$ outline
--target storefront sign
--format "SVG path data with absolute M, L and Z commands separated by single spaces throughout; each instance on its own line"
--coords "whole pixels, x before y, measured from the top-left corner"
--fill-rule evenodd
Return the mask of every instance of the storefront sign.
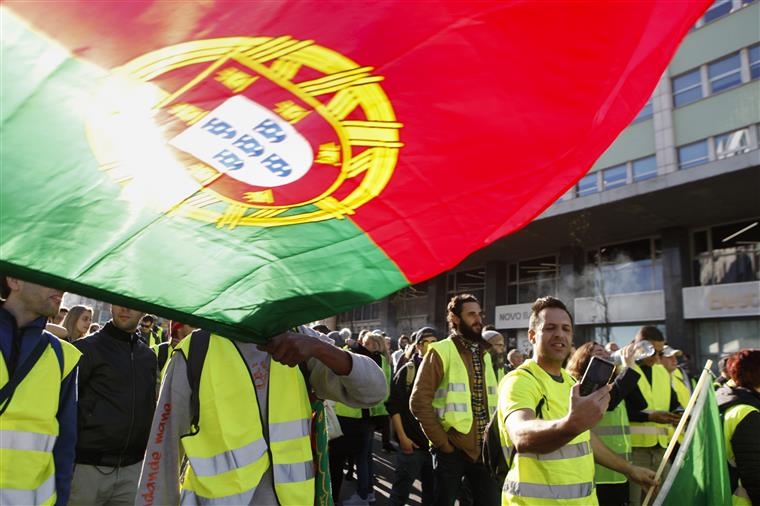
M 494 324 L 497 329 L 527 329 L 529 325 L 529 320 L 531 312 L 531 303 L 526 304 L 519 304 L 496 306 L 495 311 Z
M 683 288 L 684 318 L 690 319 L 714 318 L 744 316 L 760 316 L 760 281 L 754 282 L 737 283 Z

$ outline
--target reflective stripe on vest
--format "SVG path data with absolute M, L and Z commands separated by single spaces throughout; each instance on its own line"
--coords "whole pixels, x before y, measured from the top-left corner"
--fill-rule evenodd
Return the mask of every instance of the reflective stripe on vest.
M 651 384 L 647 379 L 644 373 L 637 364 L 632 367 L 639 375 L 637 386 L 647 405 L 644 411 L 648 412 L 655 411 L 670 411 L 671 376 L 662 364 L 654 364 L 651 368 Z M 631 422 L 631 443 L 633 447 L 650 447 L 659 446 L 667 448 L 669 441 L 668 425 L 651 422 Z
M 579 443 L 566 445 L 552 452 L 543 454 L 527 453 L 520 453 L 519 455 L 524 458 L 528 458 L 545 461 L 550 460 L 557 460 L 581 457 L 590 453 L 591 453 L 590 443 L 587 440 Z
M 52 452 L 57 438 L 56 436 L 29 432 L 6 430 L 0 430 L 0 448 L 12 450 L 23 450 L 43 452 Z
M 214 476 L 238 469 L 248 465 L 254 462 L 263 456 L 267 450 L 267 445 L 264 439 L 260 438 L 245 446 L 237 449 L 226 451 L 211 457 L 203 458 L 193 456 L 188 459 L 196 476 Z
M 473 424 L 472 399 L 470 388 L 468 371 L 453 339 L 449 338 L 430 344 L 428 349 L 436 352 L 441 359 L 443 370 L 443 377 L 434 394 L 432 405 L 445 431 L 452 428 L 461 433 L 468 434 Z M 485 397 L 489 416 L 495 412 L 497 403 L 497 384 L 491 361 L 490 354 L 485 353 L 482 357 Z
M 38 488 L 30 490 L 6 488 L 0 489 L 0 504 L 5 505 L 31 505 L 54 504 L 56 495 L 55 477 L 54 473 L 44 481 Z
M 506 479 L 502 490 L 509 495 L 522 497 L 559 500 L 584 499 L 593 493 L 593 482 L 589 482 L 577 484 L 559 485 L 547 485 L 535 483 L 528 483 L 524 482 L 518 483 L 507 480 Z
M 287 397 L 287 402 L 271 402 L 267 414 L 268 438 L 264 435 L 258 403 L 258 398 L 246 363 L 234 342 L 222 337 L 211 335 L 199 386 L 200 413 L 198 433 L 181 438 L 181 443 L 190 462 L 183 484 L 182 504 L 249 504 L 264 473 L 271 465 L 275 492 L 279 504 L 312 504 L 314 500 L 314 468 L 310 436 L 312 411 L 304 378 L 299 368 L 291 368 L 270 360 L 268 389 L 271 400 Z M 177 345 L 177 349 L 187 357 L 194 334 Z
M 631 429 L 630 426 L 602 426 L 604 427 L 597 426 L 592 429 L 592 431 L 595 435 L 600 436 L 626 435 L 631 433 Z
M 215 498 L 209 498 L 200 496 L 188 489 L 183 489 L 180 498 L 180 506 L 220 506 L 247 505 L 251 503 L 257 487 L 251 489 L 238 494 Z
M 668 435 L 668 430 L 663 427 L 644 425 L 639 425 L 635 426 L 631 425 L 629 434 L 634 435 L 644 434 L 651 435 Z

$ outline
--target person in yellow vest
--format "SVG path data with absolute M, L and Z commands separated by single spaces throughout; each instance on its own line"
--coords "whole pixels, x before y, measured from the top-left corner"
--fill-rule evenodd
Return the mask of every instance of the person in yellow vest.
M 585 397 L 580 396 L 579 385 L 562 366 L 570 353 L 573 334 L 572 318 L 564 304 L 554 297 L 544 297 L 536 300 L 531 309 L 528 336 L 533 348 L 533 357 L 508 374 L 499 389 L 498 418 L 502 445 L 508 458 L 508 471 L 502 488 L 501 505 L 540 505 L 551 504 L 574 505 L 596 505 L 597 499 L 594 484 L 595 462 L 626 476 L 630 481 L 654 485 L 654 472 L 631 464 L 608 448 L 590 431 L 602 418 L 610 402 L 609 386 L 602 387 Z
M 635 337 L 635 343 L 647 341 L 652 345 L 654 352 L 651 356 L 638 360 L 634 368 L 640 375 L 637 389 L 626 397 L 626 406 L 631 428 L 631 438 L 633 463 L 654 470 L 659 467 L 670 439 L 670 428 L 678 424 L 681 415 L 675 412 L 680 405 L 676 394 L 671 385 L 670 374 L 660 362 L 665 344 L 665 340 L 661 331 L 656 326 L 642 326 Z M 645 497 L 641 487 L 631 482 L 629 489 L 629 501 L 632 506 L 638 506 Z M 640 410 L 642 400 L 646 407 Z
M 64 292 L 0 274 L 0 347 L 2 351 L 2 362 L 0 366 L 0 505 L 66 505 L 70 494 L 77 430 L 76 420 L 77 364 L 82 354 L 73 346 L 44 330 L 48 319 L 57 316 Z
M 158 401 L 139 484 L 136 505 L 214 504 L 257 505 L 313 505 L 315 498 L 315 475 L 311 442 L 311 410 L 309 387 L 319 398 L 339 401 L 354 407 L 364 408 L 374 405 L 385 397 L 387 388 L 382 370 L 369 358 L 355 355 L 337 348 L 322 335 L 302 325 L 297 332 L 285 332 L 270 339 L 266 345 L 232 340 L 201 330 L 196 331 L 179 344 L 168 365 Z M 193 377 L 198 372 L 196 391 L 188 379 L 188 370 Z M 184 456 L 190 462 L 181 477 L 180 467 Z
M 613 452 L 630 462 L 631 456 L 630 428 L 624 400 L 637 386 L 639 375 L 633 368 L 635 361 L 635 343 L 630 343 L 620 350 L 621 363 L 610 389 L 610 402 L 602 420 L 592 429 L 592 433 Z M 619 506 L 627 503 L 629 494 L 628 478 L 623 474 L 595 463 L 595 479 L 597 496 L 600 506 Z M 596 342 L 588 342 L 578 348 L 568 362 L 567 371 L 577 382 L 581 380 L 592 357 L 598 357 L 609 361 L 611 356 L 607 348 Z M 643 404 L 639 409 L 644 409 Z
M 716 398 L 723 422 L 723 428 L 730 474 L 732 494 L 732 505 L 737 506 L 748 506 L 760 504 L 760 349 L 743 349 L 732 356 L 728 362 L 728 373 L 734 386 L 722 386 L 716 393 Z
M 439 505 L 453 505 L 458 496 L 463 478 L 467 477 L 475 505 L 493 506 L 498 500 L 498 486 L 483 463 L 482 446 L 485 428 L 496 407 L 496 379 L 488 350 L 490 346 L 482 337 L 482 312 L 478 299 L 469 293 L 452 297 L 447 306 L 447 318 L 451 332 L 448 338 L 429 345 L 428 350 L 420 365 L 410 399 L 410 407 L 432 445 L 435 474 L 434 504 Z
M 503 335 L 494 330 L 483 331 L 483 338 L 491 345 L 489 351 L 497 383 L 497 385 L 507 373 L 507 369 L 505 349 L 505 343 Z
M 183 323 L 174 321 L 171 325 L 170 340 L 157 344 L 152 345 L 151 348 L 155 353 L 157 358 L 157 385 L 159 388 L 163 377 L 171 354 L 178 344 L 187 336 L 194 332 L 195 328 Z
M 156 346 L 164 342 L 162 335 L 163 329 L 157 325 L 157 317 L 150 314 L 145 314 L 141 320 L 139 326 L 139 334 L 142 341 L 150 347 Z
M 671 377 L 671 385 L 675 393 L 681 408 L 686 408 L 691 394 L 690 384 L 684 379 L 683 371 L 678 367 L 677 358 L 682 355 L 681 351 L 666 345 L 662 351 L 661 362 L 663 366 L 667 370 Z

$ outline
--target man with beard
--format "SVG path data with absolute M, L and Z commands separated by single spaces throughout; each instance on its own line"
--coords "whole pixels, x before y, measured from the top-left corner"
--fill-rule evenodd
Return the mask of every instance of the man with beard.
M 483 333 L 483 339 L 491 345 L 489 351 L 493 365 L 494 372 L 498 383 L 506 374 L 509 371 L 508 366 L 505 362 L 505 344 L 503 335 L 494 330 L 485 330 Z
M 634 483 L 654 485 L 654 472 L 631 464 L 608 448 L 589 431 L 602 419 L 610 401 L 609 386 L 605 386 L 586 396 L 580 396 L 580 388 L 573 378 L 562 366 L 570 352 L 573 334 L 572 319 L 564 304 L 554 297 L 544 297 L 536 300 L 531 309 L 528 336 L 534 348 L 533 359 L 527 361 L 506 377 L 499 390 L 498 417 L 501 446 L 509 449 L 510 464 L 503 487 L 501 504 L 548 504 L 550 499 L 566 505 L 598 505 L 594 483 L 595 462 L 627 476 Z
M 498 485 L 491 477 L 483 462 L 481 450 L 485 428 L 496 407 L 496 379 L 488 351 L 490 347 L 481 334 L 483 328 L 481 307 L 477 298 L 467 293 L 452 298 L 447 307 L 451 333 L 447 339 L 431 344 L 421 363 L 410 399 L 411 410 L 420 423 L 425 434 L 432 443 L 435 472 L 435 505 L 453 505 L 457 497 L 463 477 L 468 479 L 475 505 L 493 505 L 498 503 L 499 497 Z

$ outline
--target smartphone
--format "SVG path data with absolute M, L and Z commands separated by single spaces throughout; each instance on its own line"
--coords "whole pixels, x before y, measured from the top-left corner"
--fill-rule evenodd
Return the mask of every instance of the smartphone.
M 613 363 L 601 358 L 593 356 L 587 367 L 580 384 L 580 395 L 585 397 L 608 383 L 614 371 L 615 367 Z

